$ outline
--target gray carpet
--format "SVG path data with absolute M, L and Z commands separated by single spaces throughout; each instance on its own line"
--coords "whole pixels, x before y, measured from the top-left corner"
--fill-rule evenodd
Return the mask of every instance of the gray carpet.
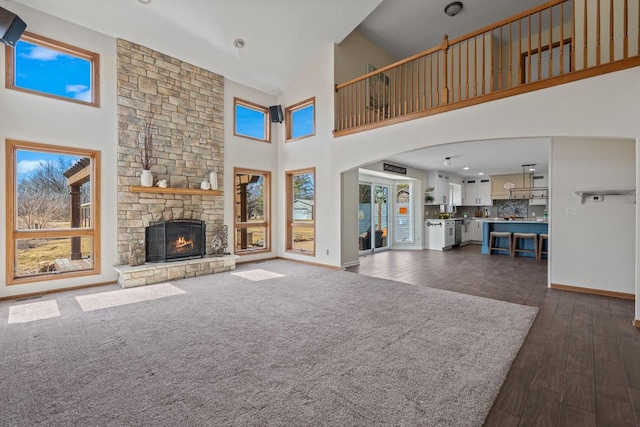
M 154 300 L 84 312 L 75 297 L 117 289 L 104 287 L 48 295 L 37 301 L 56 300 L 61 316 L 23 323 L 7 323 L 9 307 L 36 301 L 7 301 L 0 303 L 0 385 L 0 425 L 33 426 L 223 426 L 227 425 L 348 426 L 366 425 L 481 426 L 538 309 L 491 300 L 277 260 L 239 266 L 237 272 L 261 269 L 286 275 L 255 282 L 228 272 L 171 283 L 186 292 Z

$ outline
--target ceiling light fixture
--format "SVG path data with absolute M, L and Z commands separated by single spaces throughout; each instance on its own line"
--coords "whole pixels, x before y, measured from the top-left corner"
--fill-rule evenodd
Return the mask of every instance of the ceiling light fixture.
M 141 3 L 145 5 L 146 5 L 150 4 L 152 0 L 137 0 Z
M 444 160 L 444 165 L 446 166 L 450 166 L 451 164 L 451 159 L 450 157 L 446 157 Z
M 468 170 L 471 168 L 467 167 L 464 167 L 463 170 Z
M 234 40 L 233 44 L 236 48 L 241 49 L 245 47 L 246 43 L 243 39 L 242 39 L 239 38 Z
M 455 16 L 460 12 L 463 7 L 463 3 L 459 1 L 455 1 L 450 3 L 445 7 L 444 11 L 447 15 L 451 17 Z
M 484 172 L 479 172 L 478 175 L 484 175 Z

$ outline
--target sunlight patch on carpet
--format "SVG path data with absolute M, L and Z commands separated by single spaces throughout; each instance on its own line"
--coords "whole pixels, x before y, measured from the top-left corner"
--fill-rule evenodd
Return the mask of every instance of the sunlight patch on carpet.
M 49 301 L 44 301 L 32 303 L 11 306 L 9 309 L 8 323 L 23 323 L 50 318 L 59 317 L 60 315 L 59 309 L 56 300 L 51 300 Z
M 259 269 L 255 269 L 251 270 L 244 271 L 231 273 L 233 275 L 237 276 L 253 281 L 259 281 L 266 280 L 274 278 L 285 277 L 285 275 L 265 270 Z
M 151 285 L 139 287 L 79 296 L 75 297 L 84 312 L 113 307 L 158 299 L 178 295 L 186 292 L 169 283 L 162 283 L 164 284 Z

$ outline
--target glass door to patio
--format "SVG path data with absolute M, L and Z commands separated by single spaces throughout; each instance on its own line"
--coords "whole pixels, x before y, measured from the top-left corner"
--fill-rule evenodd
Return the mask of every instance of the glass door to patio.
M 359 251 L 363 253 L 389 249 L 388 228 L 388 221 L 389 209 L 388 205 L 390 186 L 370 183 L 360 183 L 359 190 Z

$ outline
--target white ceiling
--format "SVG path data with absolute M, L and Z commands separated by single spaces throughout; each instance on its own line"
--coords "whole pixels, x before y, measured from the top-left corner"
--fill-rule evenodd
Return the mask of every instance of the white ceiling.
M 550 148 L 550 138 L 532 138 L 530 139 L 510 139 L 468 142 L 442 145 L 407 152 L 388 157 L 386 160 L 404 166 L 408 166 L 424 170 L 439 170 L 465 177 L 478 176 L 479 171 L 489 176 L 516 173 L 522 173 L 522 164 L 535 164 L 536 173 L 547 173 L 549 168 Z M 443 165 L 445 157 L 451 157 L 452 164 L 448 166 Z M 466 165 L 470 170 L 463 170 Z
M 278 94 L 286 88 L 330 46 L 343 40 L 382 0 L 154 0 L 146 6 L 135 0 L 12 0 L 116 38 L 123 38 L 215 72 L 233 80 L 273 94 Z M 237 37 L 246 40 L 246 47 L 237 50 L 232 43 Z
M 451 40 L 536 6 L 547 2 L 547 0 L 463 0 L 464 7 L 458 15 L 450 17 L 444 13 L 444 7 L 453 0 L 385 0 L 357 27 L 361 32 L 397 61 L 442 44 L 443 35 L 447 34 Z

